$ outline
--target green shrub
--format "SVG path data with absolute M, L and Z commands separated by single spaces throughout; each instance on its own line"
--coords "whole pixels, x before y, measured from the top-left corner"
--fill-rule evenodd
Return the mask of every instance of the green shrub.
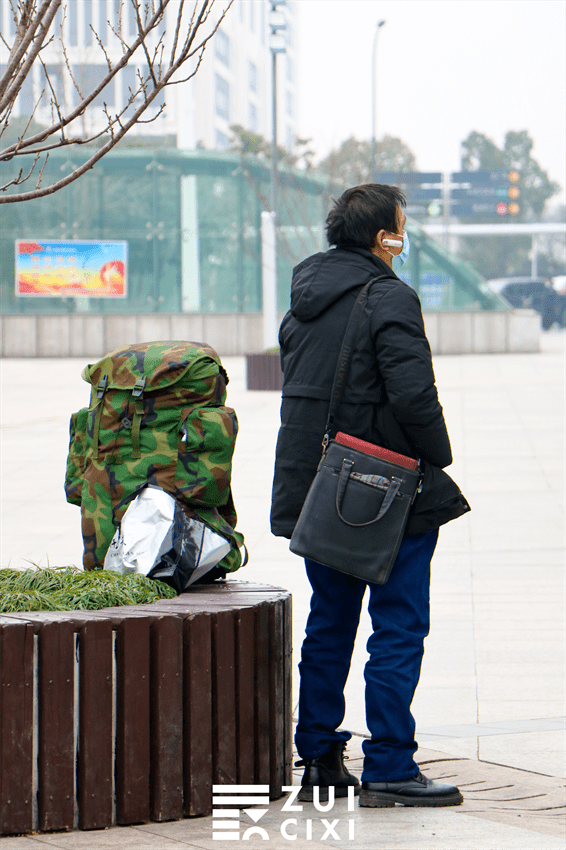
M 108 571 L 84 571 L 74 566 L 24 570 L 0 569 L 0 613 L 9 613 L 35 611 L 76 610 L 96 610 L 106 607 L 133 605 L 156 601 L 163 598 L 171 598 L 177 595 L 176 591 L 167 584 L 136 574 L 120 574 Z

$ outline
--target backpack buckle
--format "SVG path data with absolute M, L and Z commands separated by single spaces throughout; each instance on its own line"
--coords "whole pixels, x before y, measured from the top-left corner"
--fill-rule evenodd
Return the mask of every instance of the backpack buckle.
M 106 391 L 108 384 L 109 379 L 108 375 L 103 375 L 99 384 L 97 388 L 96 397 L 98 399 L 102 399 Z
M 147 376 L 142 377 L 144 378 L 138 380 L 134 386 L 132 391 L 132 395 L 134 398 L 138 398 L 142 395 L 145 388 L 146 383 L 147 379 Z

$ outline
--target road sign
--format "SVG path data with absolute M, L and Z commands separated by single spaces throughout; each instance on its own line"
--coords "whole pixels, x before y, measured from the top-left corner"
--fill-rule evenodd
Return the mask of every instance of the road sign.
M 451 190 L 451 198 L 455 200 L 481 200 L 498 199 L 505 200 L 510 198 L 517 199 L 520 195 L 520 190 L 517 186 L 499 185 L 494 184 L 493 186 L 475 186 L 468 188 L 455 188 Z
M 382 172 L 378 174 L 378 181 L 384 184 L 410 186 L 409 185 L 421 186 L 424 184 L 442 184 L 442 172 Z
M 442 174 L 438 172 L 383 172 L 377 177 L 380 183 L 398 186 L 403 192 L 407 198 L 406 214 L 414 216 L 421 216 L 436 215 L 436 207 L 442 199 Z M 436 204 L 432 213 L 430 211 L 431 204 Z
M 490 216 L 495 215 L 499 217 L 510 215 L 514 216 L 519 214 L 521 208 L 518 202 L 521 192 L 518 185 L 521 174 L 516 170 L 480 170 L 482 171 L 455 172 L 450 175 L 450 214 L 457 216 Z
M 408 216 L 425 216 L 433 214 L 429 212 L 429 208 L 438 203 L 434 201 L 430 202 L 425 201 L 413 203 L 408 199 L 407 205 L 405 211 Z
M 495 184 L 491 186 L 475 186 L 468 188 L 452 188 L 450 194 L 451 198 L 455 200 L 487 200 L 499 197 L 498 190 L 498 186 Z M 507 197 L 507 191 L 505 187 L 504 188 L 505 193 L 503 197 Z
M 380 183 L 399 186 L 406 196 L 407 202 L 406 211 L 408 215 L 434 217 L 441 215 L 448 201 L 449 205 L 446 210 L 451 216 L 475 216 L 498 217 L 518 215 L 521 209 L 519 201 L 521 194 L 519 184 L 521 175 L 517 170 L 501 169 L 453 172 L 448 176 L 448 183 L 443 185 L 443 175 L 439 172 L 382 172 L 377 178 Z M 448 191 L 448 196 L 444 197 L 444 188 Z
M 518 174 L 518 172 L 510 172 L 507 170 L 480 170 L 476 171 L 471 171 L 455 172 L 450 174 L 450 182 L 454 184 L 489 185 L 498 184 L 508 182 L 510 173 Z
M 493 201 L 473 200 L 467 200 L 457 201 L 451 204 L 450 213 L 453 216 L 488 216 L 501 217 L 509 215 L 517 215 L 520 211 L 519 205 L 513 202 L 509 204 L 503 201 L 496 202 L 495 198 Z
M 442 195 L 442 189 L 440 184 L 436 187 L 426 188 L 409 186 L 404 189 L 408 202 L 439 200 Z

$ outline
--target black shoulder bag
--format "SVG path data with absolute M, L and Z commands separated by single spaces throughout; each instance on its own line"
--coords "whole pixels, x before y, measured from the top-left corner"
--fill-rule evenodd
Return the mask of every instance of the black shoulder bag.
M 330 441 L 330 434 L 348 375 L 351 355 L 371 281 L 360 291 L 349 320 L 340 352 L 332 389 L 321 460 L 305 501 L 290 542 L 290 550 L 296 554 L 369 582 L 384 584 L 388 579 L 399 549 L 407 522 L 409 510 L 419 489 L 420 473 L 418 461 L 340 432 Z

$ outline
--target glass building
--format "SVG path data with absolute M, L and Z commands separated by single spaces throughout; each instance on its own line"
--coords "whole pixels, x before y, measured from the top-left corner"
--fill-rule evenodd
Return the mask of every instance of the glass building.
M 262 311 L 260 212 L 270 207 L 270 163 L 233 153 L 139 148 L 129 148 L 108 153 L 93 169 L 62 190 L 38 200 L 0 205 L 0 267 L 2 308 L 5 313 L 193 313 L 216 314 L 252 313 Z M 15 296 L 15 246 L 16 240 L 126 241 L 128 249 L 128 292 L 125 298 Z M 505 310 L 508 306 L 490 291 L 479 274 L 427 235 L 416 223 L 408 223 L 412 251 L 405 271 L 400 275 L 419 292 L 425 310 Z M 324 220 L 332 202 L 328 186 L 309 172 L 279 168 L 278 305 L 281 312 L 287 309 L 292 268 L 309 254 L 325 249 Z M 53 151 L 44 172 L 46 181 L 67 173 L 88 158 L 82 152 Z

